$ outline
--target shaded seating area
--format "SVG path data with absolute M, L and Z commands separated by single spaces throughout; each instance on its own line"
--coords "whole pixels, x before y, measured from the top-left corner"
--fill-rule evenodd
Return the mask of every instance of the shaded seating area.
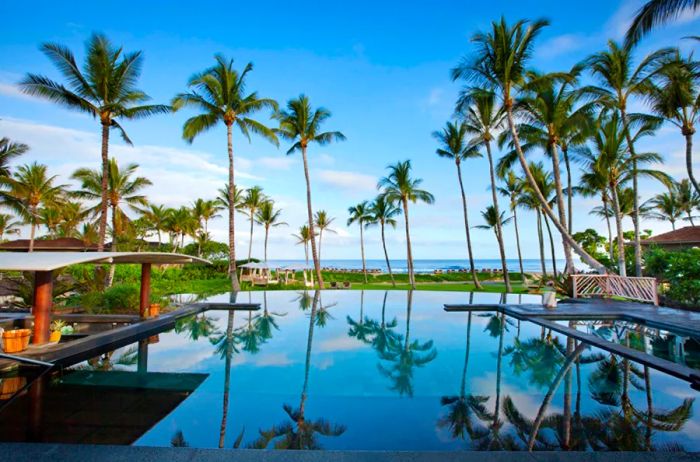
M 314 284 L 313 267 L 301 264 L 292 264 L 281 268 L 280 272 L 283 276 L 285 285 L 297 283 L 296 274 L 300 272 L 302 273 L 304 287 L 313 288 Z
M 277 284 L 280 282 L 279 278 L 280 270 L 274 270 L 265 262 L 250 262 L 239 266 L 240 270 L 239 280 L 242 282 L 249 282 L 253 285 L 262 285 Z

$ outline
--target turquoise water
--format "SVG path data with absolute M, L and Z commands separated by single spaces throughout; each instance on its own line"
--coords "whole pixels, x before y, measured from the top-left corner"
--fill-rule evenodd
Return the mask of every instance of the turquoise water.
M 104 412 L 100 414 L 99 393 L 87 386 L 73 397 L 70 425 L 79 426 L 92 412 L 81 410 L 81 401 L 97 397 L 93 413 L 102 416 L 101 427 L 73 442 L 116 442 L 148 446 L 304 448 L 364 450 L 477 450 L 489 449 L 538 450 L 700 450 L 699 420 L 694 411 L 698 394 L 685 382 L 594 348 L 589 348 L 539 326 L 494 313 L 444 312 L 443 303 L 469 303 L 470 294 L 425 292 L 329 291 L 319 294 L 275 291 L 239 294 L 238 301 L 262 302 L 264 308 L 257 312 L 210 311 L 178 323 L 177 328 L 141 344 L 123 347 L 111 354 L 72 367 L 46 385 L 52 397 L 76 377 L 114 377 L 114 384 L 125 379 L 112 371 L 133 371 L 125 375 L 156 377 L 155 373 L 202 374 L 200 383 L 173 403 L 165 403 L 168 391 L 146 396 L 154 408 L 158 396 L 165 411 L 131 403 L 134 396 L 148 391 L 134 389 L 113 399 L 104 393 Z M 0 439 L 47 441 L 76 438 L 76 434 L 53 429 L 49 438 L 47 425 L 9 435 L 4 430 L 8 413 L 0 413 Z M 474 294 L 472 302 L 492 303 L 505 301 L 497 294 Z M 140 427 L 112 416 L 114 406 L 122 416 L 141 413 Z M 508 295 L 506 303 L 539 302 L 539 297 Z M 128 427 L 135 435 L 128 441 L 118 440 Z M 210 299 L 228 302 L 227 294 Z

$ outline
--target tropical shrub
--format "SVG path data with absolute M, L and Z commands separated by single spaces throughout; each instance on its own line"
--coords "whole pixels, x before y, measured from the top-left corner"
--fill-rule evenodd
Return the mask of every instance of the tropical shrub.
M 700 248 L 695 248 L 679 251 L 667 251 L 657 247 L 648 250 L 645 254 L 645 271 L 648 275 L 653 276 L 663 282 L 668 284 L 668 288 L 663 292 L 669 303 L 690 307 L 700 307 Z

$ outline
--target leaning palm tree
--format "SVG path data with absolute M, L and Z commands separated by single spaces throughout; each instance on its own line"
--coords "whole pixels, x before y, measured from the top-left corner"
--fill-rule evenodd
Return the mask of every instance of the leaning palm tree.
M 335 230 L 331 229 L 330 226 L 335 220 L 335 218 L 329 216 L 325 210 L 318 210 L 314 216 L 315 226 L 318 230 L 318 258 L 320 263 L 322 260 L 322 239 L 324 231 L 327 231 L 332 233 L 336 233 Z
M 389 274 L 392 284 L 395 288 L 396 283 L 393 275 L 386 245 L 385 232 L 386 225 L 388 225 L 395 229 L 397 223 L 395 217 L 401 213 L 401 209 L 381 195 L 379 195 L 370 205 L 370 211 L 371 217 L 368 226 L 379 224 L 380 229 L 382 245 Z
M 685 13 L 695 13 L 700 7 L 700 1 L 696 0 L 648 0 L 646 4 L 639 9 L 636 14 L 626 33 L 625 40 L 628 45 L 636 43 L 647 34 L 654 29 L 678 18 Z
M 233 129 L 235 125 L 248 140 L 252 131 L 277 146 L 278 142 L 274 131 L 252 117 L 261 110 L 266 109 L 277 110 L 277 104 L 273 99 L 259 97 L 257 92 L 246 93 L 246 77 L 253 68 L 252 63 L 248 63 L 241 73 L 233 69 L 233 61 L 216 54 L 214 66 L 192 76 L 189 81 L 190 92 L 177 95 L 172 102 L 174 111 L 186 106 L 199 109 L 201 113 L 188 119 L 183 126 L 183 137 L 190 143 L 199 135 L 221 123 L 225 125 L 227 131 L 228 167 L 228 181 L 226 185 L 229 223 L 229 275 L 231 279 L 233 291 L 240 291 L 240 285 L 237 277 L 235 243 L 235 191 L 236 191 L 233 142 Z
M 263 226 L 265 231 L 264 248 L 264 260 L 267 261 L 268 238 L 270 229 L 274 227 L 285 226 L 288 224 L 280 219 L 282 211 L 281 209 L 275 209 L 274 203 L 272 200 L 268 200 L 262 203 L 256 213 L 256 219 L 257 223 Z
M 415 179 L 411 177 L 411 166 L 410 159 L 387 167 L 389 170 L 389 174 L 378 182 L 378 189 L 382 190 L 382 194 L 386 200 L 392 203 L 399 204 L 404 216 L 407 251 L 407 266 L 409 279 L 409 283 L 414 290 L 415 288 L 415 281 L 410 233 L 408 206 L 410 202 L 414 204 L 419 201 L 429 204 L 434 203 L 434 196 L 429 192 L 420 188 L 423 179 Z
M 495 92 L 500 99 L 506 114 L 507 125 L 512 137 L 512 143 L 528 182 L 533 189 L 535 197 L 540 203 L 544 212 L 571 247 L 586 263 L 599 272 L 605 272 L 605 267 L 586 252 L 580 244 L 575 241 L 567 229 L 559 220 L 546 199 L 542 196 L 528 167 L 515 122 L 514 105 L 518 90 L 525 84 L 528 64 L 533 52 L 534 40 L 549 22 L 541 20 L 531 23 L 521 20 L 510 26 L 503 17 L 499 22 L 493 22 L 490 33 L 477 32 L 472 39 L 478 48 L 475 54 L 462 60 L 458 66 L 451 71 L 453 80 L 464 79 L 471 85 L 477 85 L 479 89 Z M 466 95 L 480 93 L 471 87 L 462 93 Z
M 13 216 L 8 214 L 0 213 L 0 241 L 2 241 L 5 235 L 10 234 L 20 234 L 20 228 L 21 222 L 15 221 Z
M 634 229 L 634 247 L 636 276 L 642 276 L 642 260 L 639 213 L 639 193 L 635 144 L 632 131 L 630 116 L 627 110 L 628 104 L 633 97 L 646 95 L 652 86 L 652 78 L 659 69 L 662 63 L 673 55 L 673 50 L 668 48 L 661 49 L 645 56 L 635 68 L 634 63 L 633 48 L 619 45 L 613 41 L 609 41 L 607 50 L 599 52 L 587 58 L 584 64 L 599 82 L 600 86 L 587 86 L 580 91 L 594 96 L 600 105 L 618 112 L 631 160 L 632 186 L 635 196 L 634 206 L 635 212 L 633 219 Z
M 141 119 L 157 114 L 170 112 L 170 107 L 166 105 L 150 105 L 142 104 L 150 99 L 147 94 L 136 88 L 136 83 L 141 73 L 143 58 L 141 52 L 125 53 L 122 48 L 116 48 L 103 34 L 93 34 L 86 44 L 86 57 L 82 70 L 78 65 L 72 52 L 63 45 L 52 43 L 42 44 L 40 48 L 60 72 L 68 84 L 62 84 L 47 77 L 29 73 L 19 84 L 21 90 L 27 94 L 40 97 L 77 111 L 89 114 L 95 119 L 99 119 L 102 128 L 101 159 L 101 205 L 99 217 L 99 232 L 98 251 L 104 250 L 107 225 L 108 203 L 109 141 L 110 129 L 116 129 L 127 144 L 133 144 L 118 121 L 126 119 Z
M 2 193 L 4 197 L 6 205 L 13 209 L 18 216 L 22 218 L 25 223 L 30 225 L 30 233 L 29 252 L 33 252 L 36 228 L 40 223 L 40 206 L 53 205 L 58 200 L 63 197 L 64 185 L 55 185 L 56 176 L 49 176 L 47 172 L 47 166 L 36 163 L 19 166 L 11 177 L 3 178 L 2 183 L 7 186 L 8 190 Z
M 364 248 L 364 236 L 363 231 L 370 221 L 371 221 L 372 217 L 370 209 L 370 205 L 366 200 L 360 203 L 348 208 L 349 217 L 347 221 L 347 226 L 357 223 L 359 225 L 360 233 L 362 268 L 364 276 L 364 281 L 367 285 L 367 273 Z
M 240 208 L 248 213 L 248 217 L 250 224 L 248 259 L 250 262 L 252 254 L 253 232 L 254 231 L 255 215 L 262 205 L 268 201 L 267 196 L 262 192 L 262 188 L 257 185 L 246 190 L 245 196 L 243 198 Z
M 467 251 L 472 279 L 476 288 L 480 290 L 481 286 L 476 273 L 472 248 L 468 215 L 467 200 L 462 179 L 461 162 L 474 158 L 481 157 L 481 155 L 476 147 L 469 144 L 466 138 L 469 128 L 466 122 L 457 123 L 447 122 L 446 126 L 440 131 L 435 131 L 432 135 L 441 145 L 436 151 L 438 156 L 453 160 L 456 166 L 458 180 L 461 196 L 467 247 Z
M 321 125 L 331 116 L 331 112 L 323 107 L 319 107 L 314 110 L 311 106 L 308 97 L 302 94 L 298 98 L 288 101 L 286 110 L 277 111 L 275 118 L 280 122 L 277 131 L 283 138 L 295 142 L 286 153 L 291 154 L 296 151 L 301 151 L 303 162 L 306 185 L 306 195 L 309 233 L 312 237 L 311 242 L 311 248 L 315 271 L 320 289 L 324 289 L 320 263 L 316 247 L 315 230 L 311 197 L 311 187 L 307 156 L 308 146 L 313 143 L 325 145 L 333 141 L 340 141 L 345 140 L 345 136 L 339 131 L 321 132 Z
M 526 280 L 523 264 L 520 242 L 517 214 L 517 209 L 522 206 L 522 198 L 524 187 L 524 182 L 510 169 L 504 176 L 504 180 L 503 185 L 498 187 L 498 190 L 501 195 L 509 198 L 510 209 L 513 215 L 513 219 L 515 231 L 517 254 L 518 252 L 519 267 L 522 281 L 525 282 Z
M 6 177 L 10 176 L 10 162 L 12 161 L 29 150 L 29 146 L 25 144 L 16 142 L 12 142 L 9 138 L 4 137 L 0 139 L 0 177 Z

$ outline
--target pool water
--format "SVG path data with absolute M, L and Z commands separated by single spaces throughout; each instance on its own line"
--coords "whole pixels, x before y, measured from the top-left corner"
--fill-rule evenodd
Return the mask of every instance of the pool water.
M 495 312 L 444 312 L 444 303 L 539 303 L 539 297 L 490 294 L 362 291 L 239 293 L 238 301 L 263 303 L 260 311 L 210 311 L 179 321 L 175 329 L 69 368 L 41 384 L 42 390 L 17 399 L 0 414 L 0 440 L 237 448 L 381 450 L 700 450 L 699 418 L 694 413 L 696 393 L 688 383 L 548 330 Z M 209 301 L 229 301 L 226 294 Z

